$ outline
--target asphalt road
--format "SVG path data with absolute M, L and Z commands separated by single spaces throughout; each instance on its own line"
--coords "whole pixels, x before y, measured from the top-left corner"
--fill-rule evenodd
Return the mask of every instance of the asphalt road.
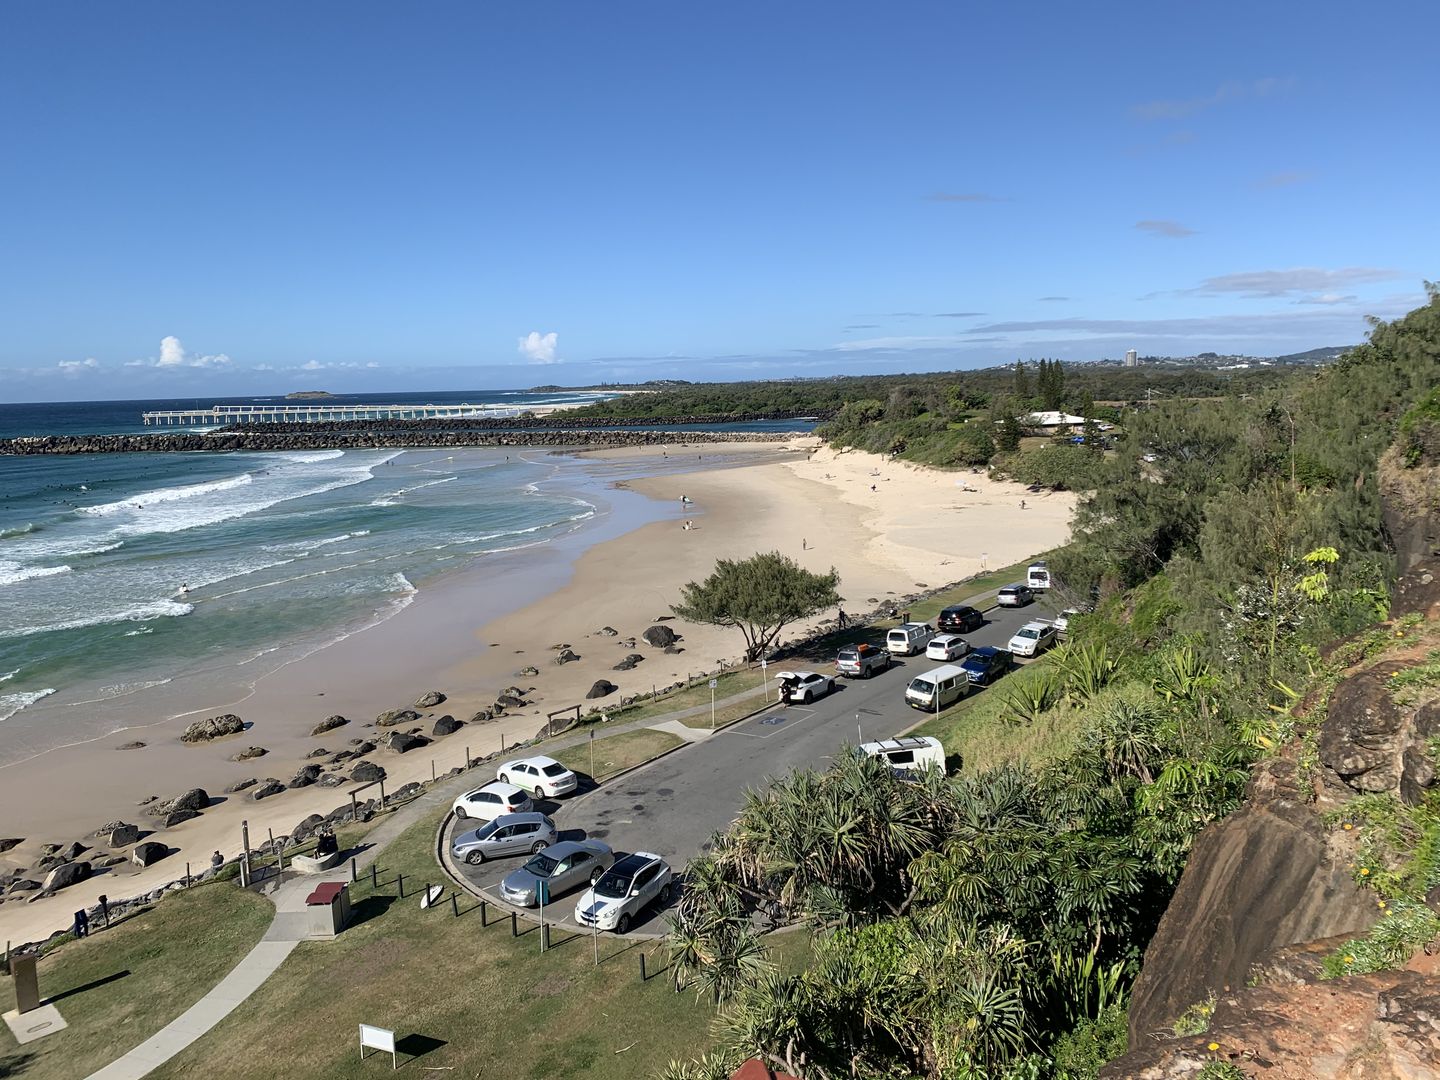
M 904 689 L 913 676 L 936 667 L 940 662 L 916 656 L 897 659 L 891 669 L 868 680 L 838 680 L 837 691 L 807 706 L 775 707 L 622 777 L 561 802 L 547 801 L 536 807 L 553 817 L 564 839 L 593 838 L 609 844 L 618 856 L 639 849 L 664 856 L 678 873 L 688 859 L 707 848 L 711 836 L 731 823 L 741 807 L 745 790 L 762 788 L 795 768 L 823 768 L 844 744 L 890 738 L 924 717 L 903 701 Z M 1003 646 L 1024 622 L 1051 616 L 1043 600 L 1026 608 L 990 610 L 985 626 L 965 636 L 972 646 Z M 469 881 L 494 897 L 500 878 L 523 863 L 519 857 L 460 868 Z M 581 890 L 556 900 L 556 915 L 568 917 Z M 653 930 L 657 912 L 649 912 L 636 931 Z M 804 669 L 801 663 L 789 663 L 790 669 Z M 833 664 L 813 670 L 833 671 Z M 459 831 L 475 827 L 467 821 Z

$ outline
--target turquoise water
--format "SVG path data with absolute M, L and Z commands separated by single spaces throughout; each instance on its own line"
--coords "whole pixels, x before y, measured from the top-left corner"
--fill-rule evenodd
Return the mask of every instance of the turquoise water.
M 331 627 L 350 631 L 386 617 L 409 603 L 419 585 L 479 555 L 547 542 L 578 528 L 598 511 L 595 503 L 564 492 L 555 457 L 478 449 L 460 452 L 372 450 L 229 454 L 154 454 L 0 458 L 0 760 L 5 757 L 7 726 L 18 739 L 28 707 L 41 703 L 50 725 L 181 677 L 249 665 L 261 670 L 266 655 Z M 56 731 L 40 743 L 66 740 Z M 35 749 L 33 730 L 22 741 Z

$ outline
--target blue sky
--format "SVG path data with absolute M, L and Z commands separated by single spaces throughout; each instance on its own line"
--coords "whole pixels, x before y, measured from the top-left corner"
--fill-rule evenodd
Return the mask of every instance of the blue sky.
M 54 4 L 16 1 L 0 17 L 0 400 L 477 388 L 673 377 L 701 379 L 964 368 L 1047 354 L 1080 361 L 1124 353 L 1281 352 L 1361 340 L 1365 314 L 1393 317 L 1423 300 L 1422 280 L 1438 278 L 1435 115 L 1440 10 L 1432 3 L 1275 5 L 852 3 L 554 3 Z

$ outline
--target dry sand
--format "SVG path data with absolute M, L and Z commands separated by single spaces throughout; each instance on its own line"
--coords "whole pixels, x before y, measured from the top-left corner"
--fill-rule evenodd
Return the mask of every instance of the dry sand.
M 66 843 L 113 819 L 148 825 L 137 800 L 201 785 L 214 797 L 242 776 L 290 778 L 310 749 L 347 750 L 349 738 L 374 738 L 373 717 L 433 687 L 450 696 L 421 720 L 426 735 L 438 714 L 467 719 L 512 683 L 529 692 L 533 705 L 489 724 L 472 725 L 402 757 L 384 749 L 370 756 L 387 769 L 386 791 L 446 771 L 472 758 L 537 734 L 546 712 L 581 703 L 595 679 L 606 678 L 621 688 L 611 701 L 708 671 L 738 657 L 744 645 L 737 631 L 670 621 L 685 649 L 671 656 L 642 644 L 633 651 L 616 642 L 639 635 L 678 600 L 682 583 L 706 577 L 716 560 L 778 549 L 814 571 L 839 570 L 845 608 L 861 612 L 888 598 L 1013 562 L 1065 542 L 1074 497 L 1032 494 L 978 474 L 934 471 L 857 452 L 834 452 L 811 438 L 787 444 L 725 448 L 753 456 L 757 464 L 651 477 L 627 486 L 670 506 L 673 516 L 587 548 L 567 570 L 542 581 L 528 576 L 526 555 L 457 572 L 424 589 L 413 605 L 390 620 L 267 676 L 243 702 L 196 702 L 198 715 L 234 710 L 254 725 L 247 733 L 195 748 L 177 742 L 184 719 L 53 752 L 5 774 L 0 836 L 28 836 L 27 843 L 0 857 L 0 869 L 34 866 L 41 842 Z M 306 787 L 257 802 L 240 793 L 156 837 L 179 851 L 144 871 L 126 864 L 34 904 L 13 898 L 0 905 L 0 937 L 17 942 L 38 939 L 69 924 L 71 913 L 104 893 L 116 898 L 138 894 L 182 875 L 187 858 L 198 873 L 215 849 L 230 857 L 240 849 L 240 820 L 248 819 L 252 845 L 347 802 L 350 783 L 338 788 Z M 597 451 L 595 457 L 666 458 L 673 469 L 676 450 L 670 447 Z M 348 716 L 352 723 L 314 738 L 308 730 L 330 712 Z M 255 762 L 231 763 L 228 757 L 254 742 L 271 752 Z M 612 666 L 630 650 L 647 656 L 635 670 L 617 673 Z M 557 667 L 551 646 L 568 643 L 582 659 Z M 146 749 L 118 752 L 115 746 L 134 737 L 147 741 Z M 525 665 L 540 669 L 538 677 L 517 676 Z M 797 625 L 783 635 L 797 638 L 807 627 Z M 544 596 L 521 607 L 518 595 Z M 478 613 L 514 608 L 494 619 Z

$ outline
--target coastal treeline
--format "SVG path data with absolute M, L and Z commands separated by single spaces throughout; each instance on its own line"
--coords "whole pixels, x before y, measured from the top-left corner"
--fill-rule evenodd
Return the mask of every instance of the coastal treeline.
M 824 772 L 797 771 L 767 792 L 750 793 L 737 821 L 687 871 L 688 888 L 670 929 L 677 979 L 721 1005 L 712 1055 L 670 1065 L 665 1080 L 712 1080 L 754 1054 L 802 1079 L 923 1077 L 929 1080 L 1082 1080 L 1126 1049 L 1126 996 L 1200 829 L 1238 808 L 1253 764 L 1299 736 L 1293 705 L 1344 665 L 1321 647 L 1386 617 L 1394 567 L 1382 524 L 1376 469 L 1388 449 L 1406 465 L 1430 459 L 1440 408 L 1440 292 L 1431 286 L 1429 304 L 1392 323 L 1375 325 L 1368 341 L 1328 369 L 1253 397 L 1157 408 L 1129 421 L 1114 455 L 1102 458 L 1100 482 L 1077 506 L 1075 541 L 1050 559 L 1062 595 L 1082 608 L 1063 647 L 1003 681 L 976 704 L 1004 723 L 1048 734 L 1044 759 L 973 771 L 953 759 L 948 772 L 905 783 L 876 761 L 849 753 Z M 805 923 L 813 933 L 813 961 L 800 973 L 773 968 L 754 926 L 759 919 Z

